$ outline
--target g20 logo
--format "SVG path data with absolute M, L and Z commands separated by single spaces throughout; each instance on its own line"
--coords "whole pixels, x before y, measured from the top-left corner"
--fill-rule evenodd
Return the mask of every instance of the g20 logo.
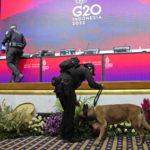
M 99 15 L 101 13 L 102 9 L 100 5 L 99 4 L 95 4 L 91 6 L 91 7 L 87 5 L 82 5 L 84 6 L 80 5 L 81 6 L 75 6 L 72 11 L 73 16 L 75 17 L 86 16 L 95 15 Z

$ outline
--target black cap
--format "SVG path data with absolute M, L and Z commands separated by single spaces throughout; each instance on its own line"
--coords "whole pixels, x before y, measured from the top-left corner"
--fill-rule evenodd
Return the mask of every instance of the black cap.
M 91 75 L 95 75 L 95 68 L 93 64 L 91 63 L 87 63 L 83 65 L 85 66 L 83 67 L 89 68 L 87 67 L 91 67 L 93 70 L 93 74 Z

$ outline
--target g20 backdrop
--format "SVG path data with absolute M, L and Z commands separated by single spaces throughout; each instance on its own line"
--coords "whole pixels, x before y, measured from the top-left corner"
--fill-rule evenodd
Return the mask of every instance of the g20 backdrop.
M 92 62 L 94 64 L 95 68 L 95 73 L 96 75 L 94 77 L 95 81 L 150 81 L 150 68 L 149 70 L 150 62 L 150 53 L 131 53 L 127 54 L 112 54 L 100 55 L 82 56 L 78 56 L 79 60 L 80 60 L 80 64 L 84 64 L 88 62 Z M 65 60 L 70 59 L 70 55 L 65 57 L 44 57 L 38 58 L 22 59 L 19 63 L 19 67 L 20 71 L 24 74 L 24 77 L 23 82 L 51 82 L 53 77 L 55 77 L 59 76 L 60 72 L 59 64 Z M 0 67 L 0 83 L 6 83 L 10 80 L 12 72 L 8 68 L 6 62 L 6 60 L 0 60 L 0 63 L 2 67 Z
M 146 48 L 150 48 L 150 0 L 1 0 L 1 7 L 0 30 L 0 42 L 4 38 L 4 34 L 11 24 L 17 24 L 20 31 L 24 33 L 25 37 L 27 40 L 27 46 L 24 52 L 35 53 L 40 50 L 49 50 L 53 51 L 58 52 L 62 49 L 69 48 L 75 48 L 77 51 L 90 48 L 99 48 L 102 50 L 111 50 L 115 47 L 120 46 L 131 46 L 132 49 L 138 49 L 139 47 Z

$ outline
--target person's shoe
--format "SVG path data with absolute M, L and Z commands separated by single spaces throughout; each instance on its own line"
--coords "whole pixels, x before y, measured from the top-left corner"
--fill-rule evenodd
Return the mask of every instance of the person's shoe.
M 66 143 L 70 143 L 81 142 L 81 139 L 79 139 L 72 137 L 74 138 L 65 138 L 64 141 Z
M 65 136 L 63 135 L 58 135 L 57 138 L 61 140 L 65 139 Z
M 19 74 L 17 82 L 21 82 L 24 77 L 24 75 L 23 74 Z
M 15 81 L 11 79 L 8 83 L 15 83 Z

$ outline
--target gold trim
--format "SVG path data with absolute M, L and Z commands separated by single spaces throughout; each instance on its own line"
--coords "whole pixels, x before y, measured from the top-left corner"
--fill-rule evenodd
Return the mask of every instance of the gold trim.
M 0 90 L 0 94 L 4 94 L 17 95 L 55 95 L 54 90 Z
M 103 90 L 101 94 L 104 95 L 121 95 L 124 94 L 122 95 L 127 94 L 150 94 L 150 90 L 146 90 L 140 89 L 138 90 Z M 99 90 L 78 90 L 77 89 L 76 94 L 81 95 L 96 95 L 98 91 Z
M 118 82 L 120 81 L 114 82 L 106 82 L 102 81 L 104 82 L 98 82 L 96 83 L 103 84 L 104 84 L 104 90 L 135 90 L 146 89 L 150 89 L 150 81 L 126 81 L 122 82 L 124 81 Z M 54 86 L 51 85 L 53 84 L 46 82 L 40 82 L 36 83 L 32 82 L 34 83 L 0 83 L 0 90 L 44 90 L 42 91 L 47 90 L 54 90 Z M 90 88 L 87 82 L 83 82 L 79 88 L 76 90 L 95 90 L 91 88 Z
M 0 94 L 18 95 L 55 95 L 54 90 L 0 90 Z M 122 95 L 127 94 L 150 94 L 150 89 L 146 90 L 140 89 L 138 90 L 104 90 L 102 91 L 102 95 L 120 95 L 124 94 Z M 76 94 L 79 95 L 96 95 L 98 91 L 99 90 L 76 90 Z

